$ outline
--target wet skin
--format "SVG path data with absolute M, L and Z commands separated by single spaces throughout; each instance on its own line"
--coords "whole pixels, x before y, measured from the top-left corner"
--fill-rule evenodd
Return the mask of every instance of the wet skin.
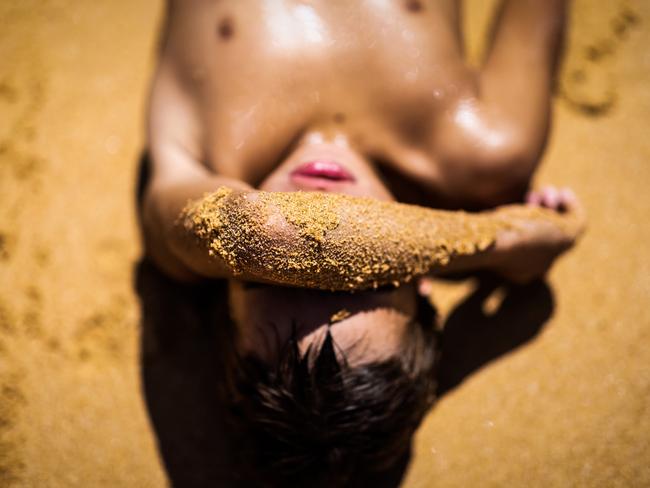
M 549 91 L 563 19 L 563 1 L 508 1 L 483 70 L 473 71 L 464 62 L 460 35 L 458 2 L 368 1 L 353 2 L 295 1 L 284 2 L 184 0 L 171 3 L 163 50 L 152 93 L 150 147 L 157 165 L 176 171 L 197 163 L 211 172 L 256 186 L 281 167 L 298 143 L 314 132 L 330 140 L 345 139 L 361 161 L 344 161 L 359 172 L 364 164 L 407 181 L 418 188 L 403 190 L 404 182 L 386 181 L 391 190 L 417 193 L 420 204 L 449 207 L 492 206 L 521 199 L 533 172 L 546 139 L 549 111 Z
M 181 244 L 175 219 L 187 201 L 223 185 L 246 191 L 284 191 L 313 190 L 345 193 L 443 208 L 485 209 L 523 200 L 546 141 L 550 114 L 550 90 L 563 30 L 565 2 L 560 0 L 512 0 L 503 2 L 483 67 L 473 71 L 464 62 L 458 1 L 368 0 L 355 2 L 307 1 L 264 2 L 257 0 L 170 0 L 158 66 L 152 85 L 149 115 L 148 147 L 153 162 L 153 176 L 145 196 L 143 222 L 147 251 L 162 269 L 183 280 L 198 276 L 231 278 L 223 263 L 208 260 L 203 251 Z M 529 279 L 543 273 L 560 253 L 572 244 L 577 235 L 553 235 L 533 229 L 529 235 L 507 237 L 494 256 L 467 262 L 465 268 L 482 268 L 493 262 L 509 277 Z M 289 317 L 296 291 L 284 289 L 280 292 L 250 294 L 244 309 L 285 294 L 287 306 L 266 319 L 275 323 L 298 319 L 315 327 L 324 323 L 307 312 L 300 317 Z M 383 308 L 372 299 L 366 310 L 384 316 L 359 323 L 369 331 L 375 321 L 398 320 L 403 327 L 409 319 L 388 300 Z M 530 203 L 572 210 L 577 204 L 574 198 L 533 198 Z M 328 171 L 302 171 L 309 163 L 322 163 Z M 349 177 L 332 178 L 338 167 Z M 525 268 L 534 260 L 532 276 Z M 546 252 L 533 254 L 541 245 Z

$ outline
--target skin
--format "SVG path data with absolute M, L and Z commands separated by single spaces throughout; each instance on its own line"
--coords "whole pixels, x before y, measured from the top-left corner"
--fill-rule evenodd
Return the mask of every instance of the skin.
M 329 2 L 318 0 L 267 2 L 251 0 L 169 0 L 158 65 L 152 84 L 148 118 L 148 147 L 152 162 L 152 176 L 145 193 L 142 217 L 146 251 L 161 269 L 177 279 L 234 278 L 227 266 L 197 246 L 188 245 L 187 232 L 176 224 L 178 216 L 187 202 L 225 185 L 240 191 L 323 191 L 401 201 L 437 208 L 501 211 L 500 205 L 528 202 L 572 214 L 580 213 L 579 203 L 570 190 L 551 188 L 529 193 L 529 184 L 546 142 L 550 118 L 550 91 L 562 37 L 566 6 L 563 0 L 506 0 L 501 5 L 482 69 L 473 71 L 464 62 L 460 26 L 460 2 L 448 0 Z M 324 292 L 304 292 L 271 285 L 254 291 L 232 284 L 230 298 L 244 338 L 239 346 L 269 358 L 266 324 L 276 324 L 281 343 L 287 339 L 291 321 L 298 321 L 309 333 L 303 334 L 303 346 L 321 337 L 328 316 L 340 310 L 340 299 Z M 357 312 L 333 328 L 334 339 L 342 350 L 357 348 L 366 360 L 399 351 L 399 336 L 415 312 L 408 305 L 417 288 L 403 287 L 390 292 L 350 295 L 348 306 Z M 482 254 L 456 261 L 449 271 L 491 269 L 514 281 L 524 282 L 543 275 L 560 253 L 572 246 L 580 231 L 565 232 L 532 222 L 525 229 L 500 235 L 495 246 Z M 354 182 L 297 180 L 290 175 L 301 163 L 321 159 L 335 160 L 354 176 Z M 391 333 L 377 334 L 378 325 Z

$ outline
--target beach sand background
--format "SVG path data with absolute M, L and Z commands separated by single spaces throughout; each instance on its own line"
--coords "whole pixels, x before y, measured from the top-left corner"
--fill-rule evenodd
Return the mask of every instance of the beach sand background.
M 139 309 L 132 285 L 134 265 L 140 253 L 133 201 L 138 156 L 142 146 L 143 112 L 162 6 L 158 0 L 124 1 L 21 0 L 0 2 L 0 410 L 0 486 L 95 487 L 160 487 L 167 483 L 141 393 L 139 350 Z M 404 483 L 405 487 L 528 486 L 650 486 L 650 237 L 650 138 L 647 134 L 650 123 L 650 0 L 603 2 L 575 1 L 566 57 L 558 86 L 552 139 L 536 182 L 572 186 L 582 198 L 589 212 L 589 230 L 579 246 L 554 267 L 542 296 L 547 306 L 537 327 L 518 347 L 500 355 L 445 394 L 425 422 L 415 442 L 415 457 Z M 493 1 L 468 1 L 469 50 L 478 58 Z M 444 320 L 478 285 L 473 281 L 436 285 L 434 295 Z M 509 304 L 499 289 L 484 300 L 487 318 Z M 483 331 L 475 331 L 473 346 L 480 356 Z

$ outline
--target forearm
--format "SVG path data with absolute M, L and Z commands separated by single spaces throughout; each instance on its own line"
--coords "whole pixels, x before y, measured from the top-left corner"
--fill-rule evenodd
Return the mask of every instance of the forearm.
M 242 182 L 217 176 L 203 176 L 199 178 L 189 178 L 184 181 L 177 182 L 153 181 L 145 191 L 141 216 L 146 252 L 149 256 L 161 269 L 174 278 L 186 281 L 204 277 L 219 278 L 231 275 L 231 269 L 220 260 L 206 255 L 205 249 L 187 235 L 180 224 L 179 217 L 189 201 L 194 201 L 222 186 L 244 189 L 249 187 Z
M 480 214 L 441 211 L 414 206 L 339 195 L 316 193 L 273 193 L 259 192 L 248 194 L 221 190 L 186 208 L 183 219 L 185 229 L 205 251 L 227 265 L 234 275 L 239 274 L 245 278 L 293 286 L 337 290 L 356 290 L 407 282 L 418 276 L 449 271 L 473 270 L 501 266 L 517 243 L 512 241 L 512 236 L 518 236 L 529 222 L 541 221 L 562 233 L 563 218 L 553 211 L 520 207 L 511 207 Z

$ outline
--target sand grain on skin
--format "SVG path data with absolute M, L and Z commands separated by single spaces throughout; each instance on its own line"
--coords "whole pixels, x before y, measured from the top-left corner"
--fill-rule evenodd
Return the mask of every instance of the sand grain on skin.
M 523 206 L 511 207 L 504 214 L 452 212 L 352 196 L 314 192 L 259 192 L 252 194 L 240 193 L 224 187 L 187 206 L 181 218 L 186 229 L 198 239 L 211 255 L 223 259 L 234 273 L 261 278 L 286 285 L 333 290 L 360 290 L 392 284 L 399 285 L 436 268 L 444 267 L 460 256 L 467 256 L 482 252 L 494 244 L 499 232 L 516 229 L 519 221 L 544 220 L 560 227 L 569 225 L 568 219 L 548 210 Z

